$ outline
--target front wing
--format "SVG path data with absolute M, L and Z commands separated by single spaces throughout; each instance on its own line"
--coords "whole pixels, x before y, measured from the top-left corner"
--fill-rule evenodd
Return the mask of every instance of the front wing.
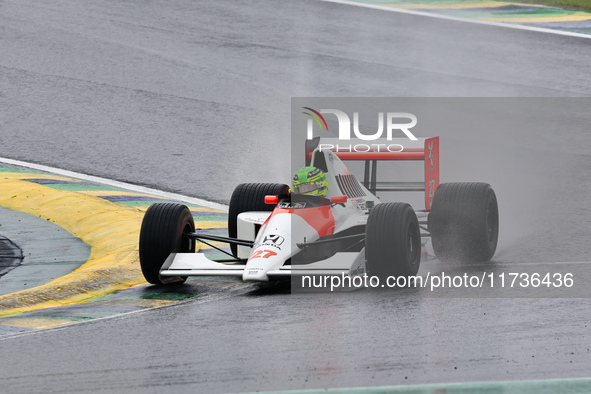
M 277 269 L 270 269 L 267 273 L 267 277 L 275 279 L 288 279 L 294 275 L 300 276 L 327 275 L 339 275 L 343 274 L 351 276 L 362 276 L 365 272 L 365 249 L 360 252 L 344 252 L 336 254 L 327 259 L 304 265 L 285 265 Z M 203 253 L 173 253 L 168 258 L 163 266 L 167 268 L 160 270 L 160 275 L 164 277 L 193 276 L 220 276 L 241 277 L 247 268 L 246 264 L 235 264 L 218 262 L 210 260 Z

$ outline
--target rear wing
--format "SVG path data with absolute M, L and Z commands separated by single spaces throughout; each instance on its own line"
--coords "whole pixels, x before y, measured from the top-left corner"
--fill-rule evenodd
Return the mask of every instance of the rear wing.
M 334 138 L 316 138 L 306 141 L 306 166 L 310 165 L 315 148 L 321 151 L 330 150 L 336 154 L 340 160 L 346 161 L 350 160 L 365 161 L 364 176 L 362 183 L 371 193 L 382 192 L 424 192 L 425 198 L 425 208 L 430 211 L 435 191 L 439 184 L 439 137 L 421 138 L 415 141 L 405 138 L 395 138 L 390 140 L 378 139 L 371 141 L 354 140 L 345 141 Z M 423 181 L 413 182 L 377 181 L 377 172 L 378 162 L 384 160 L 393 160 L 416 161 L 422 163 L 424 167 L 424 177 Z

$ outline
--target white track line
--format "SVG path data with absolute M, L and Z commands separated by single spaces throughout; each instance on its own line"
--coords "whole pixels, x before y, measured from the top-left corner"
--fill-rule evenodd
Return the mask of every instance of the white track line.
M 228 206 L 221 204 L 183 195 L 131 184 L 99 177 L 79 173 L 53 167 L 0 157 L 0 163 L 8 164 L 51 173 L 57 175 L 79 179 L 85 181 L 98 183 L 118 188 L 126 189 L 130 191 L 154 195 L 162 198 L 181 201 L 185 202 L 189 204 L 199 205 L 210 208 L 228 211 Z
M 0 335 L 0 341 L 22 337 L 50 331 L 57 331 L 83 325 L 90 324 L 101 321 L 129 318 L 135 315 L 160 309 L 178 307 L 188 303 L 202 304 L 209 302 L 222 300 L 246 293 L 249 289 L 253 287 L 255 283 L 244 283 L 234 288 L 231 288 L 224 292 L 216 293 L 206 293 L 200 296 L 176 302 L 177 303 L 152 307 L 148 307 L 128 312 L 92 319 L 75 322 L 52 327 L 33 329 L 12 334 Z
M 557 30 L 546 28 L 534 27 L 508 23 L 500 22 L 488 21 L 449 16 L 426 12 L 406 9 L 399 9 L 392 7 L 360 3 L 344 0 L 320 0 L 320 1 L 367 8 L 393 12 L 427 17 L 447 20 L 461 22 L 508 28 L 529 31 L 547 33 L 566 36 L 590 39 L 591 35 L 579 33 Z

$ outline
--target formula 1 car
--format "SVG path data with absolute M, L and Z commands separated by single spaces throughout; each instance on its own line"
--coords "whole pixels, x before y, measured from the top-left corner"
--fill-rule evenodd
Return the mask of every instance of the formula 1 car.
M 325 197 L 291 193 L 288 185 L 260 183 L 239 185 L 232 194 L 228 217 L 228 238 L 196 231 L 191 211 L 180 203 L 158 203 L 149 207 L 142 222 L 139 244 L 140 265 L 146 281 L 153 284 L 184 282 L 188 276 L 234 276 L 246 281 L 265 281 L 291 278 L 295 275 L 337 275 L 362 276 L 366 274 L 379 277 L 416 275 L 429 238 L 435 255 L 440 261 L 489 261 L 495 253 L 498 236 L 498 208 L 495 193 L 487 183 L 439 183 L 439 137 L 417 139 L 419 141 L 378 141 L 365 151 L 340 150 L 337 140 L 325 138 L 306 141 L 306 164 L 321 169 L 326 176 L 327 192 Z M 390 160 L 415 161 L 424 164 L 424 177 L 419 182 L 377 181 L 377 163 Z M 402 202 L 384 203 L 375 194 L 379 192 L 419 192 L 424 192 L 425 209 L 415 211 L 411 205 Z M 202 253 L 195 253 L 196 242 L 222 242 L 230 244 L 229 259 L 212 261 Z M 363 181 L 359 182 L 342 161 L 356 160 L 365 162 Z M 397 143 L 405 144 L 402 151 L 381 148 Z

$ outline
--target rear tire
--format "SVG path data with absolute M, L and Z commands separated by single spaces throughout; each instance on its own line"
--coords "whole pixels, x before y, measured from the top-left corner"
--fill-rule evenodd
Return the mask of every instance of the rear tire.
M 498 238 L 499 216 L 496 196 L 491 186 L 485 183 L 446 183 L 438 186 L 433 201 L 432 208 L 429 218 L 429 228 L 436 257 L 443 262 L 488 262 L 495 254 Z
M 194 232 L 195 226 L 193 217 L 189 209 L 185 205 L 173 203 L 156 203 L 149 207 L 143 219 L 140 233 L 139 248 L 140 265 L 145 279 L 152 284 L 183 283 L 188 277 L 160 277 L 160 270 L 171 253 L 195 253 L 195 240 L 183 236 L 183 233 Z
M 280 195 L 289 193 L 289 186 L 284 184 L 262 183 L 248 183 L 238 185 L 235 189 L 231 197 L 230 201 L 228 217 L 228 236 L 232 238 L 237 238 L 237 218 L 240 213 L 252 211 L 273 211 L 275 205 L 265 204 L 264 199 L 265 195 Z M 230 244 L 232 255 L 237 256 L 238 247 L 234 244 Z
M 417 274 L 420 265 L 421 253 L 421 240 L 418 219 L 412 207 L 405 203 L 383 203 L 375 206 L 370 212 L 367 223 L 365 244 L 366 252 L 367 267 L 369 274 L 380 278 L 382 285 L 388 276 L 413 276 Z

